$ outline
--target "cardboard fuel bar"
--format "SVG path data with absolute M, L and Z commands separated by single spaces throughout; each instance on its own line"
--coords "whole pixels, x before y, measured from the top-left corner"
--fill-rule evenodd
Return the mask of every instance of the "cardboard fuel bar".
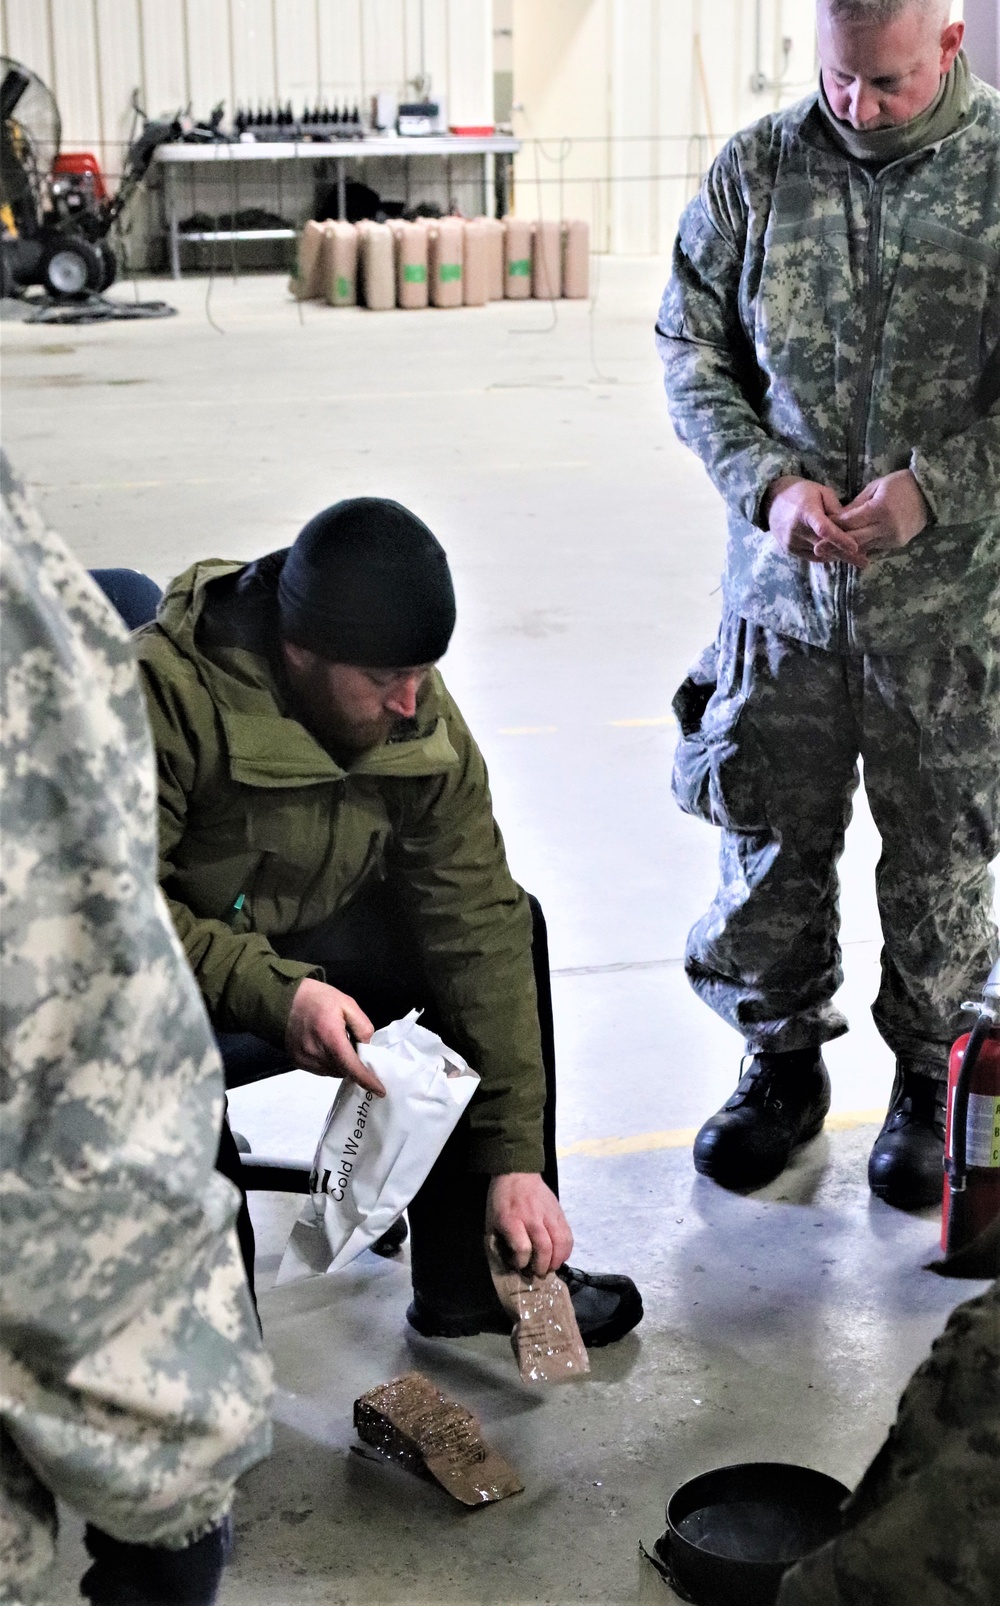
M 354 1425 L 361 1439 L 411 1472 L 429 1475 L 461 1504 L 471 1507 L 494 1502 L 523 1491 L 524 1485 L 512 1467 L 482 1440 L 479 1421 L 463 1407 L 445 1396 L 420 1372 L 411 1372 L 361 1395 L 354 1403 Z
M 580 1335 L 568 1288 L 554 1271 L 543 1278 L 508 1267 L 494 1235 L 488 1245 L 490 1270 L 497 1293 L 504 1308 L 515 1321 L 511 1342 L 522 1381 L 552 1383 L 578 1380 L 590 1372 L 589 1357 Z

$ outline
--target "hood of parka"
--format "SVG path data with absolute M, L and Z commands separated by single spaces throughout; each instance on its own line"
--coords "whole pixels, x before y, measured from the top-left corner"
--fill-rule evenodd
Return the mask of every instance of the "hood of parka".
M 335 759 L 291 712 L 276 647 L 278 641 L 277 582 L 284 553 L 275 553 L 249 564 L 219 559 L 201 560 L 172 581 L 162 599 L 155 623 L 136 633 L 140 637 L 158 628 L 192 666 L 212 700 L 223 728 L 232 779 L 248 786 L 285 788 L 321 784 L 351 776 L 415 778 L 441 773 L 458 763 L 441 713 L 444 682 L 435 668 L 420 692 L 415 719 L 404 722 L 387 742 L 363 752 L 346 767 Z

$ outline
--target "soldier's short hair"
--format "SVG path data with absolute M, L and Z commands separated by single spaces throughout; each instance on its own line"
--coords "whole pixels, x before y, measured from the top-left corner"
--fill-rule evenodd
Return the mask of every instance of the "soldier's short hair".
M 927 13 L 940 13 L 943 24 L 950 14 L 949 0 L 818 0 L 819 5 L 825 6 L 830 16 L 852 22 L 866 22 L 876 24 L 888 23 L 913 6 Z

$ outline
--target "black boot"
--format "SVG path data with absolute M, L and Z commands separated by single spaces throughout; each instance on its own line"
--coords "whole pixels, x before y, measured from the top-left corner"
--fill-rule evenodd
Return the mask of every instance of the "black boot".
M 903 1210 L 917 1209 L 941 1203 L 943 1190 L 943 1165 L 947 1087 L 946 1079 L 936 1075 L 923 1063 L 899 1061 L 886 1119 L 871 1152 L 868 1169 L 870 1191 L 885 1202 Z
M 564 1264 L 556 1273 L 568 1287 L 582 1340 L 586 1348 L 600 1348 L 619 1340 L 643 1319 L 643 1305 L 639 1290 L 631 1279 L 622 1274 L 590 1274 Z M 407 1311 L 407 1320 L 422 1336 L 454 1338 L 483 1333 L 511 1333 L 513 1323 L 494 1294 L 490 1305 L 480 1311 L 441 1313 L 416 1294 Z
M 408 1228 L 405 1215 L 401 1214 L 393 1224 L 370 1246 L 373 1253 L 384 1258 L 391 1258 L 400 1251 L 408 1236 Z
M 784 1053 L 763 1052 L 755 1055 L 732 1096 L 702 1127 L 695 1140 L 693 1151 L 695 1169 L 724 1187 L 741 1191 L 763 1186 L 784 1171 L 794 1148 L 818 1134 L 830 1107 L 830 1082 L 819 1047 Z

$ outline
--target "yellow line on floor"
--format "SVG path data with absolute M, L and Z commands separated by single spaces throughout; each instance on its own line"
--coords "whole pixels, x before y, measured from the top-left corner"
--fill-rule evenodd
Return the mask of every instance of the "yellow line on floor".
M 608 721 L 609 725 L 615 728 L 632 728 L 675 725 L 676 721 L 673 715 L 633 718 Z
M 559 1159 L 577 1155 L 599 1158 L 685 1147 L 692 1143 L 699 1128 L 690 1127 L 619 1137 L 584 1140 L 561 1147 L 557 1152 Z M 824 1126 L 827 1131 L 848 1130 L 869 1125 L 880 1125 L 885 1115 L 885 1109 L 868 1109 L 829 1115 Z

